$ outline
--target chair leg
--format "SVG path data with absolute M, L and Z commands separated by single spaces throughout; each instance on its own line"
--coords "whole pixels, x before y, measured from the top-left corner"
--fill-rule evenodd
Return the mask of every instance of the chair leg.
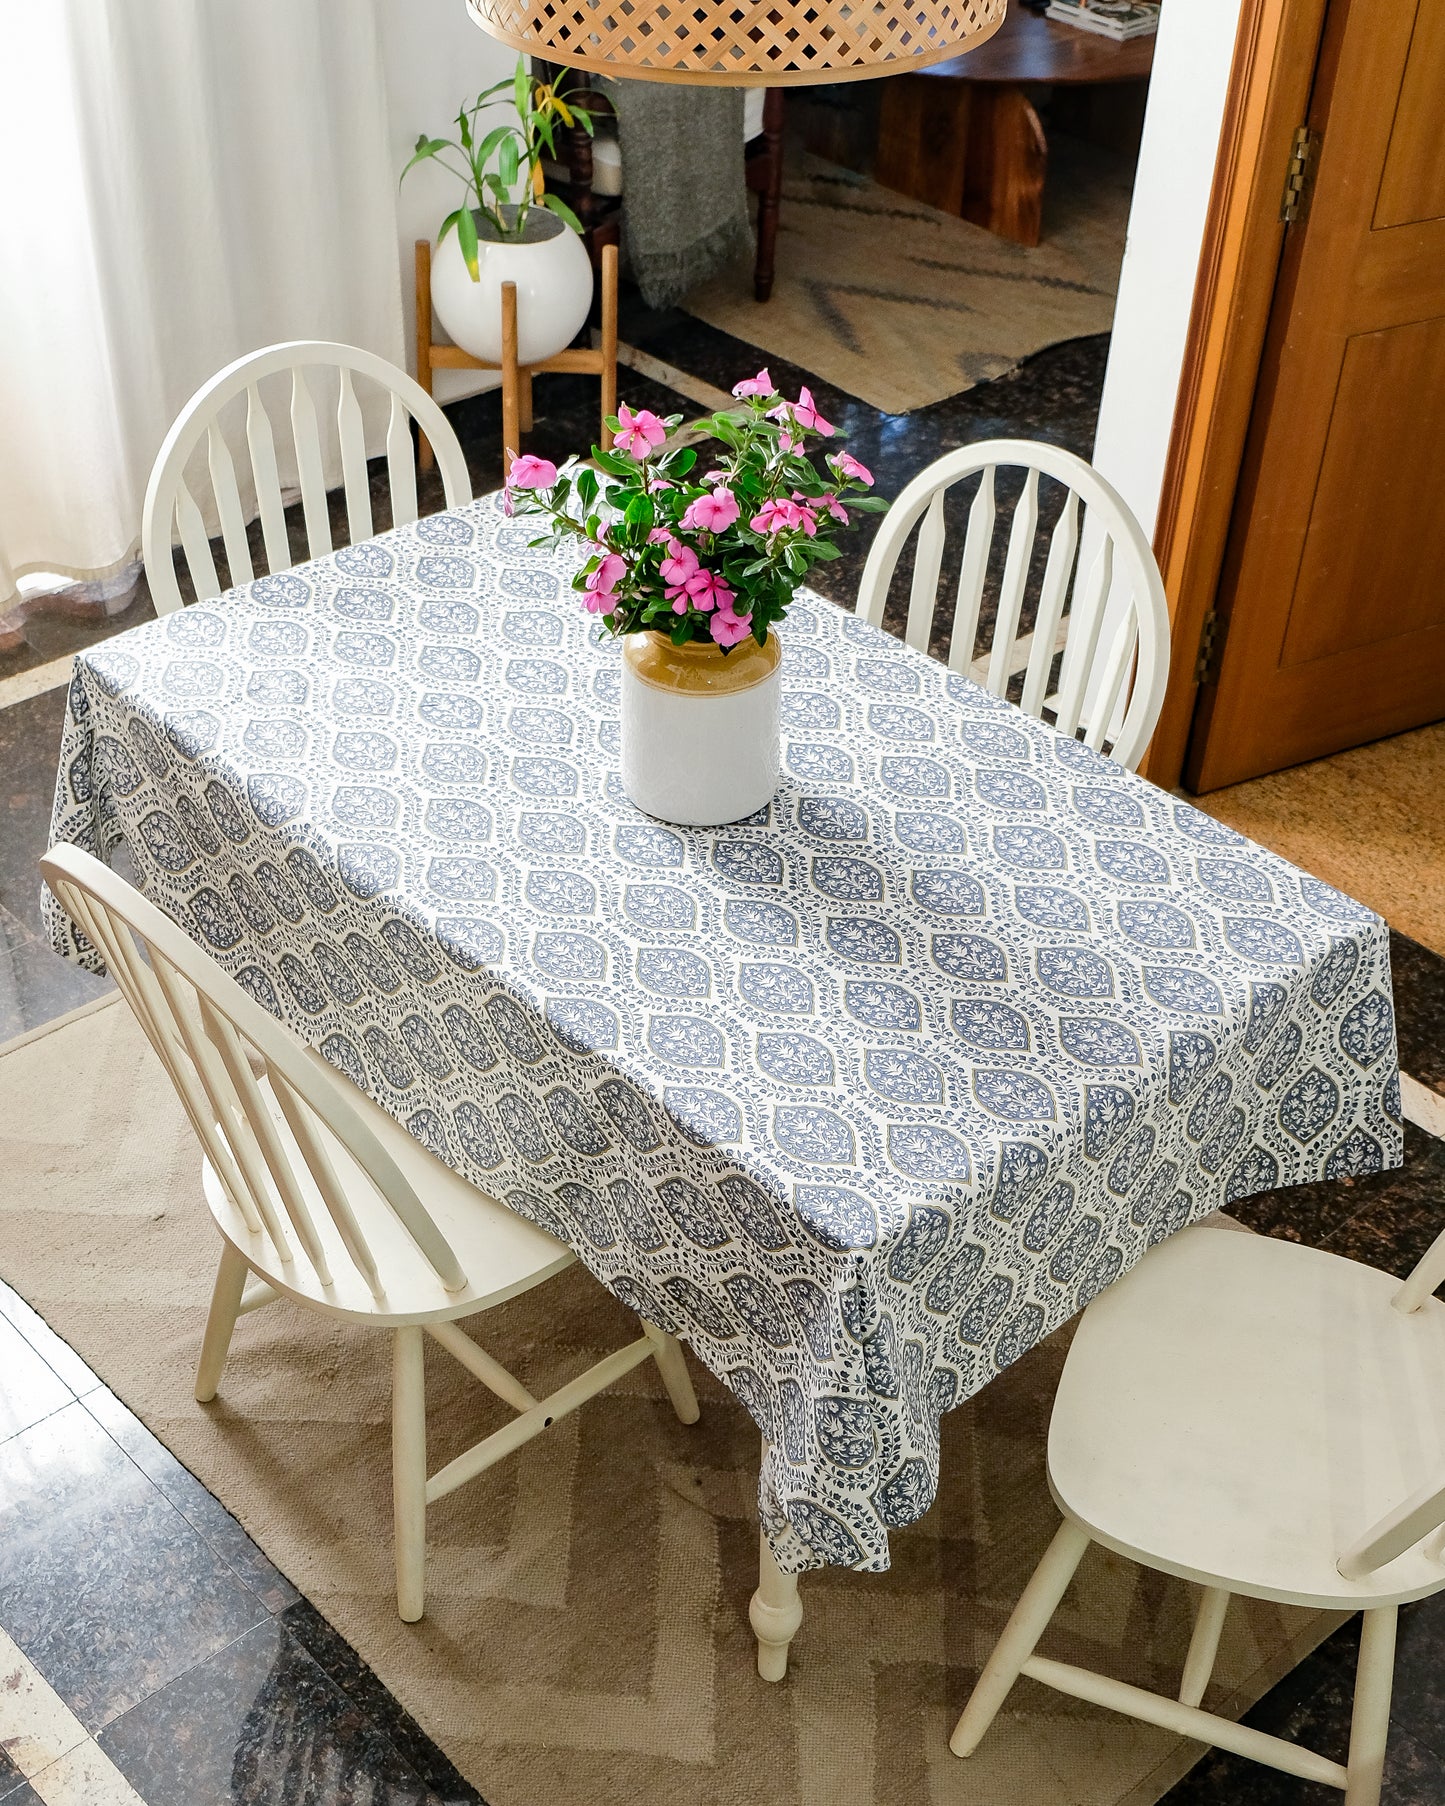
M 1344 1799 L 1346 1806 L 1379 1806 L 1391 1705 L 1398 1607 L 1390 1606 L 1366 1610 L 1363 1614 Z
M 425 1595 L 426 1439 L 423 1330 L 417 1326 L 397 1328 L 394 1339 L 392 1460 L 393 1468 L 394 1536 L 398 1613 L 405 1622 L 414 1622 L 423 1616 Z
M 245 1259 L 227 1242 L 223 1249 L 215 1282 L 195 1380 L 195 1397 L 200 1402 L 210 1402 L 215 1397 L 226 1361 L 249 1269 Z
M 654 1348 L 654 1358 L 665 1388 L 678 1418 L 685 1425 L 699 1421 L 700 1411 L 681 1345 L 675 1338 L 643 1319 L 642 1325 Z
M 1199 1706 L 1212 1675 L 1231 1594 L 1226 1589 L 1206 1587 L 1202 1593 L 1186 1658 L 1178 1697 L 1181 1704 L 1195 1707 Z
M 1061 1527 L 1037 1567 L 982 1672 L 949 1741 L 953 1754 L 962 1757 L 972 1754 L 998 1712 L 1058 1606 L 1090 1541 L 1087 1533 L 1068 1520 Z

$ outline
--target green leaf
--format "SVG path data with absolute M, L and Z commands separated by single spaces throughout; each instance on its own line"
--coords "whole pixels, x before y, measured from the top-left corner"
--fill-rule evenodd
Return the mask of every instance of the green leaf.
M 578 471 L 577 480 L 577 491 L 584 508 L 590 508 L 597 497 L 599 486 L 595 471 L 585 466 Z
M 509 134 L 501 144 L 498 157 L 498 172 L 501 182 L 509 192 L 516 183 L 518 173 L 520 150 L 517 138 L 514 134 Z
M 583 231 L 580 220 L 573 210 L 556 195 L 550 192 L 543 192 L 542 205 L 563 220 L 566 225 L 579 234 Z
M 688 447 L 669 453 L 660 463 L 661 473 L 674 478 L 680 478 L 688 474 L 697 464 L 697 454 L 695 449 Z
M 514 133 L 514 128 L 509 125 L 503 125 L 495 128 L 487 134 L 478 147 L 475 154 L 475 162 L 482 165 L 488 163 L 501 144 Z
M 513 93 L 514 101 L 519 118 L 524 118 L 528 112 L 531 89 L 531 85 L 524 57 L 519 55 L 513 77 Z
M 458 209 L 446 217 L 441 226 L 438 235 L 438 245 L 444 240 L 448 231 L 458 224 L 462 210 Z
M 459 246 L 472 281 L 480 282 L 478 253 L 479 244 L 476 222 L 470 207 L 463 207 L 455 214 Z

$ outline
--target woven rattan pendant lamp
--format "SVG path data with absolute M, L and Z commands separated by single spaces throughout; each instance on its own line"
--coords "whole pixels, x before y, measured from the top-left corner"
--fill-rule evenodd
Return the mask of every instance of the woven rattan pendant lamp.
M 990 37 L 1003 20 L 1006 0 L 466 0 L 470 14 L 482 29 L 511 47 L 563 66 L 616 76 L 717 86 L 776 86 L 829 83 L 909 72 L 957 55 Z

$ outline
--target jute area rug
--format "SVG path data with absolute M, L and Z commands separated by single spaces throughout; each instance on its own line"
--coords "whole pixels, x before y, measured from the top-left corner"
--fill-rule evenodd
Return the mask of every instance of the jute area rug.
M 1111 328 L 1133 177 L 1127 159 L 1062 138 L 1048 177 L 1043 243 L 1028 249 L 810 155 L 785 178 L 780 217 L 775 290 L 765 305 L 753 300 L 751 262 L 731 269 L 686 297 L 685 309 L 706 322 L 890 414 L 902 414 L 1000 376 L 1048 345 Z
M 190 1387 L 219 1242 L 198 1193 L 198 1154 L 174 1098 L 126 1009 L 112 1000 L 0 1053 L 0 1271 L 234 1513 L 273 1560 L 345 1636 L 493 1806 L 677 1806 L 861 1806 L 908 1801 L 1006 1806 L 1114 1806 L 1155 1801 L 1200 1753 L 1199 1748 L 1023 1682 L 978 1754 L 964 1764 L 945 1749 L 952 1720 L 1056 1522 L 1043 1475 L 1044 1437 L 1063 1344 L 1045 1344 L 946 1421 L 943 1495 L 919 1525 L 895 1538 L 895 1566 L 883 1577 L 828 1571 L 804 1579 L 805 1619 L 786 1684 L 759 1683 L 745 1610 L 757 1574 L 753 1495 L 758 1435 L 740 1406 L 700 1371 L 701 1424 L 678 1425 L 647 1366 L 431 1513 L 428 1616 L 408 1627 L 394 1615 L 389 1535 L 388 1338 L 279 1304 L 242 1319 L 218 1402 L 199 1408 Z M 1175 1688 L 1193 1609 L 1187 1588 L 1092 1551 L 1045 1646 L 1145 1685 Z M 473 1325 L 533 1389 L 548 1387 L 632 1334 L 627 1314 L 579 1268 Z M 1257 1605 L 1231 1612 L 1214 1704 L 1242 1711 L 1332 1627 L 1325 1616 Z M 430 1455 L 438 1465 L 507 1414 L 438 1350 L 428 1350 Z

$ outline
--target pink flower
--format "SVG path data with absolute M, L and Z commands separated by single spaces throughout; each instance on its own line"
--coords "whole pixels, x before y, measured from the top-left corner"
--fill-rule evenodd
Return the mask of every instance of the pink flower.
M 725 648 L 732 647 L 750 634 L 752 627 L 751 614 L 739 616 L 731 607 L 717 609 L 709 623 L 709 632 L 714 641 Z
M 866 486 L 871 486 L 874 481 L 871 471 L 849 453 L 845 451 L 834 454 L 830 454 L 827 461 L 840 477 L 852 479 Z
M 682 527 L 715 533 L 724 531 L 739 518 L 740 509 L 734 493 L 727 487 L 719 487 L 691 503 L 682 518 Z
M 714 572 L 700 568 L 686 585 L 687 596 L 691 606 L 701 612 L 708 612 L 716 608 L 725 612 L 730 611 L 735 598 L 734 593 L 726 582 Z M 675 612 L 686 612 L 675 604 Z
M 805 386 L 800 389 L 799 400 L 794 403 L 783 402 L 776 408 L 770 411 L 769 417 L 780 420 L 785 425 L 792 425 L 805 432 L 812 431 L 826 438 L 834 434 L 836 428 L 824 419 L 817 409 L 810 389 Z M 789 442 L 783 449 L 791 449 L 792 442 L 789 435 Z
M 666 544 L 673 538 L 671 529 L 665 526 L 657 526 L 650 530 L 648 537 L 648 544 Z
M 673 537 L 668 540 L 668 555 L 661 560 L 659 569 L 665 585 L 665 599 L 672 602 L 676 613 L 686 613 L 691 605 L 688 595 L 688 584 L 697 574 L 700 567 L 696 552 Z
M 825 511 L 834 519 L 845 525 L 849 523 L 849 516 L 847 510 L 840 502 L 836 495 L 827 495 L 818 499 L 814 505 L 820 515 Z
M 635 462 L 643 463 L 666 438 L 666 430 L 660 418 L 645 408 L 634 415 L 624 402 L 618 409 L 618 430 L 614 440 L 614 446 L 630 455 Z
M 668 536 L 668 555 L 660 562 L 660 573 L 667 585 L 684 585 L 699 570 L 699 561 L 695 551 L 675 538 Z
M 617 606 L 616 588 L 627 573 L 626 561 L 618 553 L 607 552 L 596 567 L 587 577 L 584 607 L 593 614 L 610 615 Z
M 808 535 L 816 534 L 816 524 L 810 512 L 797 501 L 778 498 L 766 502 L 748 524 L 754 532 L 771 535 L 781 531 L 802 529 Z
M 751 378 L 742 380 L 733 386 L 732 395 L 741 398 L 754 396 L 761 397 L 769 397 L 777 392 L 766 366 Z
M 515 459 L 507 478 L 507 487 L 528 490 L 552 487 L 556 483 L 558 476 L 557 466 L 549 460 L 530 454 L 526 454 Z

